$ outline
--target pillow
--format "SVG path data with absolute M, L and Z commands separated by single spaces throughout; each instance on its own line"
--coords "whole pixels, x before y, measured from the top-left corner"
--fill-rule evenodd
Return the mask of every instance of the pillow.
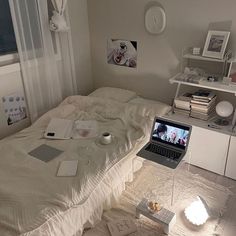
M 89 95 L 89 96 L 96 97 L 111 99 L 116 101 L 123 102 L 127 102 L 131 100 L 133 98 L 137 97 L 137 95 L 135 92 L 128 90 L 118 88 L 108 87 L 102 87 L 95 90 L 95 91 L 90 94 Z
M 161 116 L 166 114 L 171 110 L 171 106 L 169 105 L 158 101 L 146 99 L 139 97 L 137 97 L 129 101 L 129 103 L 134 104 L 145 106 L 149 111 L 150 109 L 150 113 L 154 115 L 155 116 Z

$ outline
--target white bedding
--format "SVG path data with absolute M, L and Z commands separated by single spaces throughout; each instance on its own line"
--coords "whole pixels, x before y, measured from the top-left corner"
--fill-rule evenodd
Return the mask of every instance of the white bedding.
M 93 224 L 101 215 L 104 207 L 112 207 L 111 199 L 116 199 L 124 188 L 124 183 L 132 177 L 132 167 L 131 163 L 136 152 L 147 140 L 146 136 L 149 132 L 153 117 L 147 116 L 151 113 L 144 107 L 135 105 L 116 102 L 93 97 L 74 96 L 68 98 L 58 107 L 49 112 L 39 119 L 35 124 L 11 137 L 0 142 L 0 150 L 1 154 L 0 163 L 0 234 L 5 236 L 12 235 L 43 235 L 47 236 L 56 235 L 81 235 L 85 223 Z M 104 147 L 96 146 L 95 139 L 83 140 L 46 140 L 41 137 L 51 117 L 86 120 L 93 119 L 97 120 L 99 125 L 99 132 L 110 131 L 117 139 L 117 144 Z M 45 163 L 28 155 L 27 153 L 42 144 L 46 144 L 64 151 L 63 154 L 49 162 Z M 79 160 L 77 177 L 56 177 L 56 171 L 61 160 Z M 163 109 L 156 115 L 164 115 Z

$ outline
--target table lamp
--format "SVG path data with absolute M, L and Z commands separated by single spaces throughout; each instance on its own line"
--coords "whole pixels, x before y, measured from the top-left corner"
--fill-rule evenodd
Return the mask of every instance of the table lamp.
M 188 221 L 197 226 L 203 225 L 208 219 L 210 216 L 210 211 L 208 206 L 206 202 L 201 196 L 197 196 L 197 200 L 194 201 L 184 210 L 185 216 L 188 220 Z
M 216 112 L 219 117 L 215 122 L 216 124 L 221 126 L 225 126 L 229 125 L 229 121 L 226 119 L 231 116 L 234 110 L 233 106 L 230 102 L 226 101 L 223 101 L 219 102 L 216 106 Z

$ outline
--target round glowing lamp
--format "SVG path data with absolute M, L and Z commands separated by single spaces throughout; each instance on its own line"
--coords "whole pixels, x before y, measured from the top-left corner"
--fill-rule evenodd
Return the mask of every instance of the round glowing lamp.
M 216 112 L 217 114 L 220 118 L 215 121 L 216 124 L 219 125 L 224 126 L 229 124 L 229 120 L 228 122 L 227 118 L 232 115 L 234 109 L 232 104 L 230 102 L 226 101 L 223 101 L 219 102 L 216 106 Z
M 205 201 L 202 197 L 198 196 L 197 195 L 197 200 L 193 201 L 185 210 L 184 212 L 186 217 L 188 220 L 188 221 L 197 226 L 203 225 L 208 219 L 210 215 L 209 214 L 209 210 L 207 205 Z

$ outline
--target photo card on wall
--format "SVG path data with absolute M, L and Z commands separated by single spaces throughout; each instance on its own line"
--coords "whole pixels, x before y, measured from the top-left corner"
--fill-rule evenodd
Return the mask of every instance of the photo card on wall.
M 107 60 L 108 64 L 111 64 L 121 66 L 129 67 L 133 68 L 137 68 L 137 41 L 124 40 L 120 39 L 108 39 L 107 46 Z
M 8 126 L 9 125 L 11 125 L 26 118 L 27 118 L 26 105 L 25 98 L 23 97 L 25 96 L 20 93 L 16 93 L 2 97 L 2 100 L 4 109 L 7 119 Z

